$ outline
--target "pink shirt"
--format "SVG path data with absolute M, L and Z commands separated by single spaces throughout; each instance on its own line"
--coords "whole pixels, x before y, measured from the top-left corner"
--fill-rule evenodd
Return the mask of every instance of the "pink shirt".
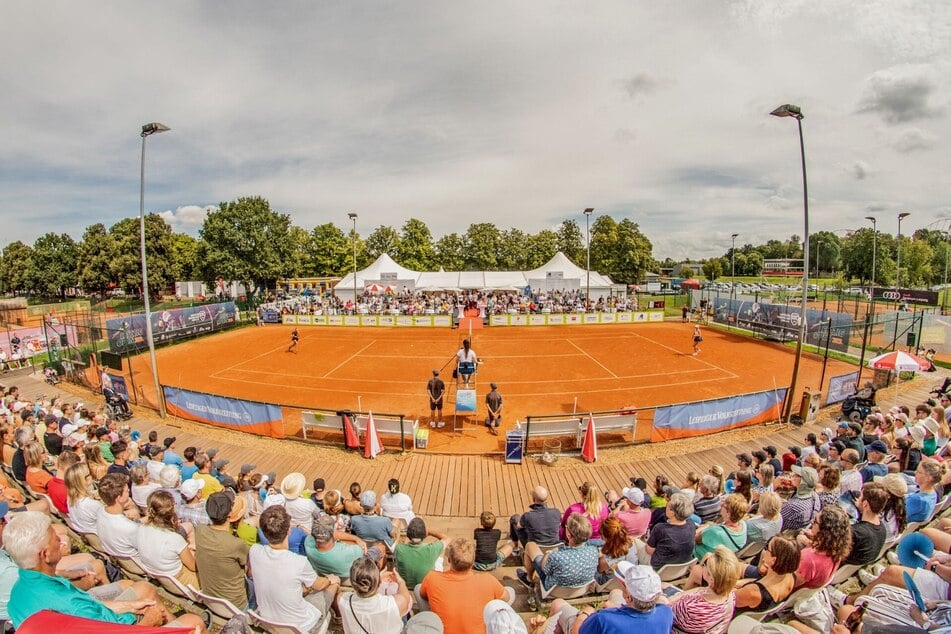
M 817 589 L 824 587 L 831 579 L 838 568 L 838 564 L 834 562 L 830 556 L 816 551 L 810 547 L 801 550 L 801 559 L 797 574 L 803 580 L 802 587 Z
M 591 539 L 600 539 L 600 524 L 608 517 L 610 509 L 606 503 L 602 501 L 600 512 L 596 518 L 592 518 L 586 514 L 585 506 L 579 502 L 570 505 L 565 511 L 563 515 L 559 532 L 559 536 L 562 540 L 566 540 L 565 529 L 565 524 L 568 518 L 571 514 L 576 512 L 584 516 L 590 522 L 592 529 Z
M 650 511 L 642 509 L 640 511 L 624 510 L 615 511 L 614 515 L 627 527 L 629 537 L 641 537 L 646 533 L 652 515 Z

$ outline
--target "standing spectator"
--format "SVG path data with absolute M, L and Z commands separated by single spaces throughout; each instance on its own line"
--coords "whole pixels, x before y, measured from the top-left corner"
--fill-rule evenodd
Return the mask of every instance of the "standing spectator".
M 503 599 L 511 603 L 514 599 L 514 592 L 509 588 L 505 588 L 494 576 L 487 574 L 475 574 L 472 569 L 474 562 L 474 544 L 471 540 L 456 538 L 450 542 L 446 550 L 446 570 L 442 572 L 433 571 L 427 574 L 419 588 L 420 609 L 431 609 L 442 621 L 446 632 L 462 634 L 484 634 L 483 610 L 486 604 L 493 599 Z
M 415 588 L 434 567 L 436 561 L 442 554 L 449 541 L 445 534 L 432 530 L 428 530 L 422 518 L 417 516 L 407 525 L 407 537 L 408 543 L 396 545 L 394 554 L 396 569 L 410 588 Z M 427 543 L 423 541 L 428 536 L 436 538 L 433 542 Z
M 528 510 L 524 514 L 512 516 L 510 520 L 510 535 L 517 536 L 519 543 L 524 547 L 529 541 L 545 546 L 556 544 L 559 540 L 559 533 L 561 514 L 558 510 L 547 506 L 549 494 L 546 488 L 542 486 L 536 486 L 531 493 L 531 503 Z
M 792 473 L 791 480 L 797 491 L 782 506 L 781 513 L 784 530 L 792 530 L 797 531 L 810 525 L 821 509 L 819 497 L 814 490 L 818 481 L 818 473 L 812 467 L 801 467 L 793 465 L 791 469 Z
M 266 580 L 256 583 L 255 588 L 259 614 L 266 619 L 293 625 L 305 632 L 313 630 L 331 607 L 339 589 L 340 580 L 337 576 L 319 577 L 304 557 L 288 550 L 288 537 L 291 527 L 291 517 L 282 506 L 275 505 L 265 509 L 260 518 L 260 527 L 267 541 L 268 545 L 256 544 L 250 548 L 249 557 L 250 568 L 255 579 Z
M 397 479 L 393 478 L 388 481 L 388 491 L 381 496 L 379 501 L 382 515 L 389 518 L 395 522 L 400 522 L 403 529 L 415 516 L 413 509 L 413 502 L 409 495 L 400 491 L 400 484 Z
M 610 509 L 593 482 L 585 482 L 580 485 L 578 490 L 581 496 L 581 501 L 571 504 L 565 511 L 562 517 L 559 532 L 559 538 L 564 541 L 568 539 L 566 529 L 567 520 L 574 513 L 580 514 L 587 519 L 591 526 L 591 533 L 589 537 L 596 540 L 600 539 L 599 529 L 601 522 L 608 516 Z
M 213 596 L 220 597 L 228 600 L 240 610 L 247 609 L 249 602 L 248 585 L 245 573 L 248 562 L 249 545 L 242 539 L 232 534 L 230 521 L 233 504 L 232 494 L 226 491 L 209 496 L 206 508 L 212 524 L 196 526 L 194 531 L 196 551 L 195 556 L 198 576 L 203 591 Z
M 433 377 L 427 382 L 427 392 L 429 399 L 429 404 L 431 413 L 430 422 L 430 427 L 434 428 L 442 421 L 443 411 L 443 404 L 445 389 L 445 383 L 439 377 L 439 370 L 435 369 L 432 371 Z

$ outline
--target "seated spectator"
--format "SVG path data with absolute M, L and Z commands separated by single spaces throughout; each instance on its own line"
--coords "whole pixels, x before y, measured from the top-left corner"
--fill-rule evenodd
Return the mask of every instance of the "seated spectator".
M 365 634 L 369 632 L 400 632 L 403 628 L 402 616 L 408 613 L 412 605 L 412 596 L 404 580 L 395 572 L 382 572 L 372 559 L 362 556 L 354 560 L 348 573 L 353 591 L 342 593 L 337 600 L 337 604 L 345 634 Z M 391 577 L 398 589 L 395 595 L 380 594 L 381 576 Z
M 400 490 L 400 482 L 395 478 L 388 481 L 388 491 L 381 496 L 379 501 L 382 516 L 390 518 L 395 523 L 400 522 L 403 529 L 415 517 L 412 500 L 410 496 Z
M 748 503 L 752 500 L 752 477 L 750 472 L 745 470 L 740 471 L 737 471 L 733 480 L 733 493 L 741 495 Z
M 153 492 L 163 487 L 159 482 L 153 482 L 149 479 L 147 470 L 144 465 L 137 465 L 130 470 L 130 476 L 132 484 L 131 491 L 131 496 L 133 501 L 138 507 L 143 508 L 147 507 L 149 495 Z
M 510 535 L 517 536 L 519 543 L 524 547 L 529 541 L 546 546 L 558 543 L 561 515 L 560 510 L 547 506 L 549 495 L 547 489 L 541 486 L 536 486 L 531 493 L 531 502 L 527 511 L 520 515 L 513 515 L 510 520 Z
M 107 554 L 122 557 L 135 557 L 139 555 L 138 546 L 138 533 L 141 526 L 136 522 L 129 519 L 124 513 L 125 505 L 130 499 L 128 479 L 119 474 L 106 474 L 99 483 L 98 490 L 104 506 L 99 512 L 95 532 L 98 536 Z
M 501 531 L 495 528 L 496 516 L 491 511 L 484 511 L 480 516 L 481 527 L 474 529 L 474 539 L 476 546 L 474 569 L 478 571 L 486 571 L 493 570 L 501 566 L 503 561 L 511 554 L 517 544 L 513 542 L 506 543 L 500 550 L 498 546 L 501 536 Z
M 11 466 L 13 473 L 15 479 L 21 482 L 25 482 L 26 476 L 26 464 L 23 453 L 24 448 L 30 443 L 35 441 L 35 434 L 33 428 L 29 426 L 21 426 L 16 429 L 14 435 L 16 447 L 11 462 Z
M 823 465 L 817 470 L 818 474 L 818 482 L 816 486 L 816 493 L 819 499 L 820 505 L 820 510 L 830 504 L 838 504 L 841 496 L 840 485 L 841 472 L 837 468 L 827 465 Z
M 800 548 L 794 540 L 780 536 L 775 536 L 770 539 L 760 556 L 758 579 L 744 579 L 739 582 L 736 589 L 736 608 L 758 612 L 771 609 L 786 599 L 795 588 L 795 573 L 800 564 Z
M 809 526 L 821 510 L 819 498 L 814 490 L 818 482 L 818 473 L 812 467 L 801 467 L 793 465 L 791 469 L 792 475 L 790 480 L 795 489 L 795 493 L 782 505 L 781 512 L 784 530 L 798 531 Z
M 98 482 L 107 474 L 110 464 L 102 457 L 100 445 L 87 443 L 83 447 L 83 453 L 85 461 L 95 482 Z
M 757 503 L 762 495 L 774 491 L 774 473 L 771 465 L 765 462 L 756 469 L 756 476 L 759 483 L 754 482 L 752 488 L 751 499 L 751 503 Z
M 846 449 L 845 445 L 840 441 L 834 440 L 829 443 L 828 457 L 826 463 L 830 465 L 841 469 L 839 462 L 842 452 Z
M 702 478 L 700 484 L 699 493 L 700 497 L 695 499 L 693 502 L 694 513 L 700 518 L 701 522 L 714 522 L 719 516 L 722 500 L 717 493 L 719 486 L 719 482 L 715 476 L 707 475 Z
M 305 542 L 308 535 L 300 527 L 292 526 L 288 535 L 288 549 L 292 552 L 306 557 L 306 553 Z M 283 509 L 284 501 L 283 495 L 279 494 L 269 494 L 264 502 L 265 510 L 273 506 L 279 506 Z M 267 545 L 268 541 L 264 532 L 259 524 L 257 531 L 257 540 L 259 544 Z
M 864 483 L 872 482 L 874 477 L 887 475 L 888 471 L 888 467 L 884 462 L 885 458 L 888 453 L 888 448 L 886 444 L 880 440 L 876 440 L 866 447 L 867 463 L 859 472 Z
M 233 493 L 224 491 L 210 496 L 206 504 L 206 509 L 212 524 L 195 526 L 194 533 L 196 551 L 195 556 L 198 577 L 203 591 L 213 596 L 227 599 L 240 610 L 247 609 L 249 600 L 246 572 L 248 561 L 249 545 L 242 539 L 231 533 L 231 515 L 234 504 Z
M 64 439 L 60 432 L 59 420 L 47 421 L 42 439 L 44 447 L 48 455 L 55 457 L 59 455 L 63 448 L 64 444 Z
M 907 520 L 914 522 L 921 522 L 930 520 L 936 505 L 938 497 L 935 488 L 942 478 L 942 464 L 932 458 L 925 458 L 919 464 L 915 472 L 915 480 L 919 487 L 919 491 L 906 496 Z
M 650 531 L 647 543 L 638 546 L 638 559 L 641 564 L 650 564 L 654 569 L 659 569 L 668 564 L 684 563 L 692 559 L 697 525 L 689 519 L 694 513 L 693 504 L 682 494 L 676 494 L 671 497 L 666 509 L 666 522 L 658 524 Z
M 700 561 L 717 547 L 722 545 L 734 553 L 745 547 L 747 540 L 747 527 L 744 519 L 749 509 L 749 505 L 741 495 L 734 493 L 726 497 L 721 507 L 720 515 L 721 523 L 716 525 L 703 525 L 697 530 L 696 539 L 697 544 L 694 550 L 694 557 Z
M 734 612 L 736 599 L 734 589 L 740 576 L 740 566 L 735 554 L 724 546 L 718 546 L 713 552 L 706 556 L 701 568 L 703 586 L 682 592 L 673 596 L 670 601 L 674 617 L 674 625 L 678 630 L 690 634 L 697 633 L 722 634 L 726 632 Z
M 858 505 L 861 513 L 859 521 L 852 525 L 851 549 L 848 556 L 842 562 L 846 564 L 863 566 L 877 560 L 885 543 L 887 532 L 880 520 L 880 514 L 888 500 L 888 494 L 883 485 L 873 482 L 865 483 Z
M 211 521 L 207 513 L 204 497 L 205 480 L 196 478 L 181 483 L 179 489 L 184 503 L 176 508 L 177 515 L 182 523 L 187 523 L 193 526 L 202 525 L 209 525 Z
M 267 581 L 254 584 L 259 614 L 266 619 L 292 625 L 305 632 L 313 630 L 333 604 L 339 589 L 340 579 L 334 575 L 319 577 L 305 557 L 288 550 L 288 537 L 291 527 L 291 518 L 283 506 L 273 505 L 264 510 L 260 519 L 260 528 L 267 540 L 268 545 L 256 544 L 250 548 L 249 557 L 250 568 L 255 579 Z
M 914 472 L 923 457 L 921 449 L 921 444 L 923 440 L 923 429 L 917 426 L 911 428 L 907 436 L 896 440 L 897 454 L 897 460 L 889 462 L 889 472 Z
M 781 459 L 782 469 L 783 472 L 789 472 L 792 466 L 801 466 L 801 459 L 802 453 L 800 447 L 793 445 L 788 447 L 789 451 L 783 454 Z
M 396 545 L 394 554 L 396 570 L 410 588 L 415 588 L 429 572 L 434 569 L 436 561 L 442 554 L 449 541 L 444 533 L 427 529 L 422 517 L 416 516 L 407 527 L 407 543 Z M 427 535 L 433 537 L 437 541 L 423 543 Z
M 114 456 L 111 451 L 111 443 L 115 440 L 111 437 L 110 430 L 104 426 L 100 426 L 92 430 L 93 434 L 100 448 L 101 456 L 110 465 L 114 460 Z
M 199 469 L 192 477 L 192 479 L 204 482 L 205 494 L 207 496 L 217 492 L 221 491 L 225 488 L 218 479 L 211 473 L 212 469 L 212 458 L 205 454 L 196 454 L 195 461 L 195 466 Z
M 348 532 L 350 528 L 351 516 L 345 513 L 343 504 L 341 500 L 340 492 L 336 490 L 329 490 L 324 495 L 324 500 L 323 513 L 328 516 L 334 518 L 334 528 L 335 532 Z
M 626 527 L 616 516 L 609 516 L 602 524 L 602 536 L 604 543 L 600 550 L 596 580 L 599 585 L 607 584 L 613 577 L 615 570 L 619 562 L 626 561 L 634 541 L 629 535 Z
M 616 517 L 627 529 L 628 536 L 632 539 L 641 537 L 646 534 L 653 514 L 643 508 L 644 498 L 643 492 L 635 487 L 624 487 L 617 509 L 612 512 L 612 516 Z M 669 502 L 665 500 L 664 509 Z
M 252 517 L 257 517 L 264 511 L 263 500 L 261 494 L 262 490 L 266 491 L 269 478 L 266 474 L 256 473 L 252 473 L 238 483 L 238 492 L 239 496 L 244 498 L 248 509 L 248 515 Z
M 304 545 L 307 558 L 311 565 L 317 573 L 324 576 L 332 574 L 344 580 L 349 577 L 350 567 L 354 561 L 363 557 L 367 551 L 367 545 L 356 536 L 345 533 L 335 533 L 333 529 L 333 521 L 330 516 L 324 515 L 314 522 L 311 534 L 305 540 Z M 382 544 L 371 548 L 382 548 Z
M 718 465 L 714 465 L 709 469 L 708 474 L 717 479 L 717 487 L 714 493 L 717 496 L 721 496 L 725 494 L 725 478 L 724 469 Z
M 178 469 L 172 465 L 167 465 L 160 473 L 160 482 L 161 490 L 165 491 L 171 494 L 176 503 L 176 508 L 181 507 L 185 502 L 179 489 L 182 482 L 181 475 Z
M 110 444 L 110 446 L 114 459 L 107 470 L 107 473 L 119 473 L 131 478 L 131 472 L 128 463 L 130 454 L 128 445 L 124 440 L 120 440 Z
M 817 589 L 823 587 L 829 582 L 841 563 L 848 554 L 851 547 L 851 529 L 848 515 L 839 506 L 828 506 L 820 512 L 810 528 L 805 534 L 808 539 L 808 546 L 802 549 L 799 567 L 796 572 L 796 586 Z
M 880 518 L 886 529 L 887 540 L 897 539 L 904 531 L 907 525 L 906 497 L 908 492 L 908 485 L 903 475 L 896 473 L 891 473 L 884 477 L 877 478 L 875 482 L 882 484 L 888 494 L 888 498 Z
M 198 449 L 189 445 L 183 452 L 183 463 L 180 468 L 181 479 L 186 480 L 190 479 L 199 471 L 194 461 L 197 454 L 198 456 Z
M 664 493 L 664 488 L 670 486 L 670 480 L 664 474 L 659 474 L 655 476 L 654 485 L 654 493 L 650 496 L 649 507 L 651 510 L 666 507 L 667 499 Z
M 4 548 L 20 569 L 19 579 L 10 592 L 9 613 L 14 627 L 19 628 L 26 619 L 42 610 L 51 610 L 65 615 L 86 618 L 107 623 L 149 626 L 170 625 L 191 628 L 202 634 L 206 631 L 205 624 L 195 615 L 186 614 L 176 619 L 158 598 L 153 585 L 146 583 L 120 582 L 104 586 L 91 593 L 79 590 L 55 575 L 57 564 L 61 558 L 60 543 L 48 516 L 34 512 L 17 513 L 4 530 Z
M 433 571 L 427 574 L 418 588 L 418 600 L 421 610 L 430 610 L 439 616 L 447 633 L 480 634 L 485 631 L 483 616 L 484 607 L 493 599 L 502 599 L 510 603 L 514 600 L 514 591 L 505 587 L 491 574 L 475 574 L 472 569 L 474 562 L 474 544 L 471 540 L 456 538 L 450 542 L 446 549 L 446 568 L 443 572 Z
M 585 606 L 579 611 L 560 598 L 552 602 L 551 613 L 555 615 L 562 632 L 591 632 L 607 634 L 621 634 L 634 631 L 644 634 L 669 634 L 673 624 L 673 614 L 661 590 L 661 580 L 651 567 L 644 565 L 635 565 L 628 562 L 620 562 L 614 574 L 623 587 L 620 591 L 614 590 L 602 609 L 598 610 Z
M 805 438 L 805 443 L 802 448 L 802 457 L 805 458 L 809 455 L 814 454 L 820 455 L 820 459 L 822 457 L 819 450 L 821 445 L 819 439 L 815 433 L 809 432 Z
M 747 529 L 747 543 L 766 543 L 782 530 L 782 519 L 780 513 L 782 500 L 776 492 L 768 492 L 760 496 L 758 508 L 758 515 L 752 517 L 746 521 Z
M 171 495 L 163 491 L 154 491 L 147 500 L 146 522 L 139 528 L 137 536 L 137 545 L 139 556 L 147 570 L 175 577 L 185 586 L 192 585 L 199 588 L 194 552 L 180 531 L 180 525 Z
M 68 494 L 65 479 L 65 475 L 69 467 L 76 464 L 80 461 L 79 455 L 70 450 L 64 450 L 58 455 L 56 463 L 56 475 L 51 478 L 47 484 L 47 493 L 57 510 L 64 515 L 68 515 Z
M 559 531 L 559 538 L 563 541 L 567 541 L 566 527 L 567 519 L 574 513 L 578 513 L 587 519 L 591 526 L 591 534 L 590 538 L 598 540 L 600 536 L 599 530 L 601 522 L 608 516 L 610 509 L 593 482 L 585 482 L 580 485 L 578 490 L 581 496 L 581 501 L 569 505 L 562 515 Z
M 681 492 L 684 493 L 692 502 L 698 494 L 699 487 L 701 476 L 697 471 L 691 471 L 687 473 Z
M 293 472 L 284 477 L 280 486 L 281 493 L 285 500 L 284 506 L 291 517 L 292 525 L 300 528 L 309 534 L 313 526 L 313 519 L 317 509 L 311 500 L 301 495 L 306 484 L 305 476 L 299 472 Z
M 176 437 L 167 437 L 163 439 L 164 452 L 163 461 L 166 465 L 172 465 L 181 469 L 185 463 L 181 456 L 180 456 L 173 450 L 173 446 L 176 441 Z
M 48 457 L 43 445 L 37 441 L 33 441 L 24 448 L 24 458 L 26 465 L 26 478 L 25 483 L 30 490 L 37 494 L 47 494 L 47 486 L 53 475 L 45 469 L 44 464 Z
M 322 478 L 315 478 L 313 481 L 313 490 L 311 499 L 315 506 L 322 511 L 324 510 L 324 499 L 326 488 L 325 480 Z M 242 476 L 249 474 L 257 465 L 242 465 Z M 249 467 L 249 471 L 245 471 L 245 467 Z
M 93 483 L 88 467 L 85 463 L 77 463 L 66 470 L 65 482 L 67 489 L 68 512 L 67 523 L 73 530 L 80 534 L 95 533 L 99 514 L 103 508 L 102 503 L 90 495 Z
M 597 570 L 600 553 L 596 547 L 587 543 L 591 536 L 591 522 L 579 513 L 571 513 L 566 523 L 565 530 L 569 543 L 543 553 L 537 544 L 531 542 L 526 545 L 523 559 L 525 568 L 516 571 L 519 582 L 532 589 L 536 573 L 543 588 L 547 590 L 555 586 L 570 587 L 581 586 L 594 580 Z
M 377 514 L 377 501 L 375 491 L 367 490 L 360 495 L 362 514 L 351 516 L 351 531 L 365 541 L 369 545 L 383 542 L 390 551 L 395 544 L 395 528 L 389 518 L 383 517 Z
M 362 488 L 359 482 L 352 482 L 349 487 L 350 499 L 344 501 L 344 512 L 350 515 L 359 515 L 363 513 L 360 499 L 362 494 Z

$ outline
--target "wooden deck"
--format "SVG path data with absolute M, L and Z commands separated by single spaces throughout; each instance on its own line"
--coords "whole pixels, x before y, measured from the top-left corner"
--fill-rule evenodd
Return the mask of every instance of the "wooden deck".
M 277 471 L 278 479 L 295 470 L 305 474 L 309 482 L 318 476 L 325 479 L 328 487 L 346 492 L 351 482 L 358 481 L 364 488 L 383 493 L 390 478 L 398 478 L 402 489 L 413 498 L 415 511 L 426 518 L 443 518 L 442 524 L 470 527 L 481 512 L 489 509 L 502 518 L 527 508 L 529 491 L 539 483 L 550 490 L 552 505 L 563 508 L 577 499 L 577 486 L 584 481 L 593 481 L 599 490 L 620 489 L 635 475 L 652 481 L 655 474 L 664 473 L 678 486 L 690 470 L 705 472 L 716 463 L 728 471 L 734 467 L 736 453 L 747 452 L 771 444 L 783 451 L 791 444 L 802 445 L 805 434 L 833 424 L 838 407 L 823 410 L 818 422 L 800 428 L 774 425 L 693 440 L 670 446 L 656 445 L 602 453 L 599 463 L 591 465 L 572 457 L 563 457 L 551 468 L 529 458 L 519 465 L 506 465 L 499 456 L 436 455 L 416 451 L 401 457 L 390 452 L 372 462 L 335 448 L 316 447 L 295 441 L 263 439 L 186 422 L 137 416 L 131 423 L 144 434 L 157 429 L 160 438 L 176 436 L 175 448 L 180 454 L 186 446 L 219 447 L 220 456 L 230 459 L 229 472 L 236 474 L 243 463 L 256 463 L 258 472 Z M 5 385 L 17 384 L 26 396 L 58 393 L 73 401 L 102 402 L 98 395 L 79 393 L 74 385 L 61 389 L 47 386 L 39 373 L 4 378 Z M 913 406 L 929 397 L 928 391 L 943 379 L 945 371 L 923 375 L 899 386 L 898 402 Z M 879 391 L 879 403 L 886 408 L 896 403 L 895 387 Z M 637 459 L 622 459 L 616 451 L 638 451 L 646 457 Z M 718 445 L 711 448 L 695 449 L 700 446 Z

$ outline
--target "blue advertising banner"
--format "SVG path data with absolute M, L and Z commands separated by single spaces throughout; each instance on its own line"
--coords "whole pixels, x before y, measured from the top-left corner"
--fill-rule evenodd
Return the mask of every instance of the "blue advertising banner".
M 826 405 L 840 402 L 853 395 L 857 390 L 857 384 L 859 376 L 859 370 L 855 372 L 830 378 L 829 384 L 829 388 L 826 400 Z
M 153 338 L 156 343 L 164 343 L 231 326 L 236 322 L 237 309 L 234 302 L 220 303 L 151 312 Z M 146 346 L 144 314 L 135 314 L 130 316 L 106 320 L 106 325 L 110 340 L 110 350 L 115 353 L 134 352 Z
M 281 323 L 281 317 L 280 312 L 274 309 L 268 309 L 262 312 L 262 321 L 265 323 Z
M 207 394 L 171 387 L 163 386 L 163 391 L 168 411 L 176 416 L 221 427 L 262 435 L 280 438 L 284 437 L 282 412 L 280 406 Z
M 652 442 L 703 435 L 778 419 L 787 388 L 769 391 L 684 404 L 660 407 L 655 410 L 651 438 Z
M 769 304 L 771 303 L 718 297 L 713 300 L 715 322 L 744 328 L 764 335 L 769 339 L 784 341 L 797 340 L 802 308 L 797 305 Z M 806 343 L 820 347 L 825 347 L 827 340 L 830 348 L 847 353 L 853 318 L 849 314 L 809 308 L 806 313 L 806 322 L 805 337 Z

